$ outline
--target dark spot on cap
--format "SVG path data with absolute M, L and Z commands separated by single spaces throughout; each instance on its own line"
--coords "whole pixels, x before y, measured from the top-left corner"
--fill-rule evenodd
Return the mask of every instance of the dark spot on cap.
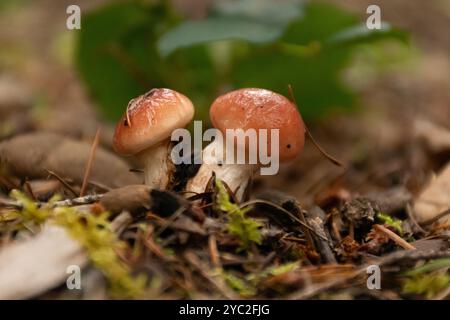
M 288 143 L 286 147 L 289 149 L 291 148 L 291 145 L 289 144 Z

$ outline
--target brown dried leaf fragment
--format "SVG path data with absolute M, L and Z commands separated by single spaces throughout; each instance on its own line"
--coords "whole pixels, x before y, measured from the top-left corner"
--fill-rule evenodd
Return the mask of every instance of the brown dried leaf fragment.
M 47 178 L 49 169 L 64 178 L 70 178 L 76 183 L 81 184 L 90 152 L 91 145 L 88 143 L 67 138 L 56 134 L 39 132 L 16 136 L 9 140 L 0 143 L 0 172 L 6 172 L 21 178 Z M 118 187 L 133 184 L 138 184 L 140 180 L 138 176 L 129 172 L 128 166 L 124 161 L 105 149 L 98 147 L 96 158 L 93 164 L 90 180 L 97 182 L 110 187 Z

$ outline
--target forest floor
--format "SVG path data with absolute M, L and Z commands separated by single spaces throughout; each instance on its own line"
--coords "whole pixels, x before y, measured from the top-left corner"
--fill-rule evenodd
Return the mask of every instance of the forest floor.
M 142 179 L 139 173 L 129 172 L 127 161 L 111 153 L 112 125 L 103 122 L 77 79 L 66 53 L 54 41 L 70 44 L 70 38 L 54 40 L 62 21 L 49 18 L 71 1 L 42 1 L 17 16 L 1 18 L 0 41 L 9 45 L 2 54 L 8 71 L 0 77 L 0 165 L 0 298 L 147 298 L 160 299 L 201 298 L 362 299 L 445 299 L 450 297 L 450 184 L 450 40 L 443 30 L 450 29 L 450 8 L 438 2 L 379 1 L 384 19 L 410 30 L 417 49 L 381 70 L 361 67 L 357 59 L 344 78 L 359 93 L 361 109 L 351 114 L 333 114 L 311 125 L 313 135 L 323 148 L 343 163 L 344 168 L 333 165 L 307 140 L 303 154 L 296 162 L 283 167 L 276 177 L 255 178 L 249 202 L 235 204 L 221 183 L 212 183 L 207 193 L 189 198 L 180 193 L 150 190 L 143 186 L 136 186 Z M 72 264 L 82 268 L 82 291 L 66 289 L 67 268 Z M 363 13 L 369 1 L 335 1 L 353 11 Z M 381 290 L 374 290 L 376 273 L 371 266 L 379 266 L 381 273 Z M 95 163 L 87 175 L 86 170 L 92 149 L 96 151 Z M 32 280 L 22 278 L 29 273 L 36 275 Z M 2 104 L 16 105 L 14 109 L 2 108 Z M 103 1 L 83 1 L 89 6 Z M 26 139 L 14 142 L 18 136 Z

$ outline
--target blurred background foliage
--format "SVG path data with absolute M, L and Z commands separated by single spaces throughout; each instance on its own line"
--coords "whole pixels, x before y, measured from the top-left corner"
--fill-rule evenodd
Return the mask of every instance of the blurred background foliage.
M 179 91 L 191 98 L 196 106 L 196 119 L 208 120 L 209 104 L 221 93 L 240 87 L 263 87 L 288 96 L 287 84 L 292 84 L 304 118 L 311 121 L 331 110 L 338 109 L 345 110 L 354 107 L 357 101 L 353 93 L 342 80 L 342 73 L 348 66 L 357 48 L 377 45 L 378 41 L 388 39 L 408 44 L 407 33 L 383 23 L 381 30 L 369 30 L 361 19 L 343 10 L 325 2 L 309 2 L 297 0 L 284 0 L 276 2 L 269 0 L 217 0 L 212 2 L 206 18 L 199 20 L 185 20 L 174 10 L 169 1 L 123 1 L 107 4 L 87 13 L 83 13 L 82 24 L 76 43 L 76 66 L 90 93 L 106 118 L 112 121 L 117 120 L 123 112 L 129 100 L 155 87 L 168 87 Z

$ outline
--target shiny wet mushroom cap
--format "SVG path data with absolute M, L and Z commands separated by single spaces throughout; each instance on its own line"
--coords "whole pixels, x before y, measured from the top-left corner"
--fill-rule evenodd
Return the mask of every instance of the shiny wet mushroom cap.
M 277 148 L 273 143 L 278 143 L 278 157 L 280 162 L 292 160 L 300 154 L 304 146 L 305 128 L 303 121 L 294 103 L 277 93 L 265 89 L 251 88 L 244 88 L 227 93 L 217 98 L 213 103 L 210 110 L 210 118 L 214 127 L 220 130 L 226 139 L 231 138 L 226 135 L 227 129 L 240 129 L 245 132 L 249 129 L 255 129 L 258 134 L 260 129 L 267 129 L 268 136 L 266 141 L 269 154 L 272 147 Z M 214 172 L 217 177 L 225 182 L 235 194 L 238 200 L 242 200 L 245 196 L 246 190 L 256 168 L 260 167 L 261 163 L 249 164 L 221 163 L 220 157 L 227 151 L 215 140 L 205 148 L 202 154 L 203 163 L 197 175 L 187 183 L 186 191 L 204 192 L 207 184 Z M 271 141 L 269 133 L 271 129 L 279 129 L 279 141 Z M 257 136 L 257 149 L 260 145 L 259 134 Z M 248 152 L 249 147 L 246 141 L 245 146 Z M 243 146 L 235 145 L 235 149 Z M 224 151 L 216 153 L 218 149 Z
M 129 155 L 135 154 L 164 141 L 170 136 L 173 130 L 184 127 L 191 122 L 194 114 L 194 108 L 192 103 L 186 96 L 171 89 L 162 88 L 160 89 L 153 89 L 146 93 L 130 101 L 126 111 L 116 126 L 113 142 L 113 146 L 116 152 L 120 154 Z
M 227 129 L 243 129 L 244 131 L 248 129 L 279 129 L 279 151 L 280 161 L 286 161 L 291 160 L 298 156 L 303 149 L 305 137 L 305 129 L 303 121 L 295 105 L 285 97 L 277 93 L 265 89 L 249 88 L 244 88 L 227 93 L 217 98 L 212 105 L 210 111 L 210 118 L 214 127 L 225 133 Z M 268 139 L 268 151 L 271 143 Z
M 120 154 L 127 155 L 136 155 L 142 163 L 144 167 L 145 179 L 146 184 L 156 188 L 165 189 L 170 181 L 173 164 L 170 158 L 170 136 L 175 129 L 182 128 L 191 122 L 194 115 L 194 107 L 191 101 L 187 97 L 180 93 L 170 89 L 162 88 L 149 90 L 151 91 L 130 101 L 128 105 L 125 113 L 117 124 L 113 139 L 113 146 L 115 151 Z

